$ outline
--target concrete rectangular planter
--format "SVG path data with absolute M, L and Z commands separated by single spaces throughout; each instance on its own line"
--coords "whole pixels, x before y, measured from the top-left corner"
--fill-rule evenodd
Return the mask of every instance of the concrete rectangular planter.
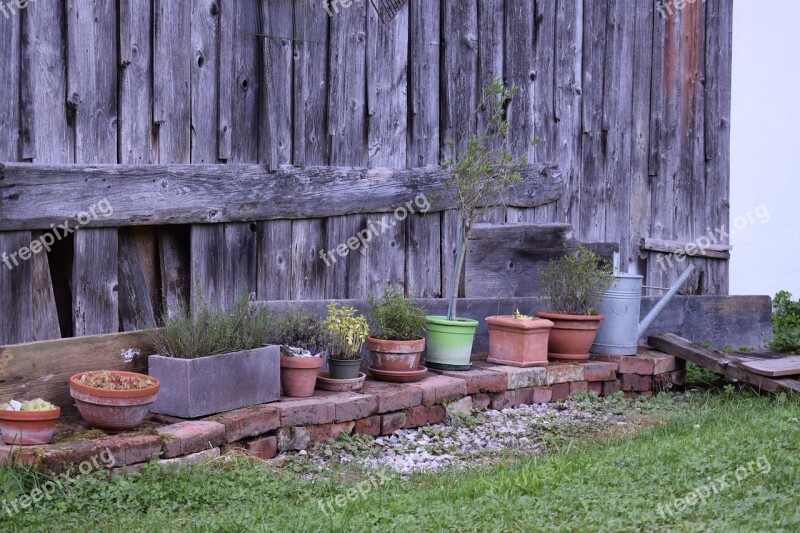
M 192 359 L 179 359 L 155 355 L 149 357 L 149 374 L 161 381 L 161 389 L 150 410 L 157 413 L 184 418 L 194 418 L 254 405 L 276 401 L 280 395 L 280 355 L 278 346 L 267 346 L 261 348 Z

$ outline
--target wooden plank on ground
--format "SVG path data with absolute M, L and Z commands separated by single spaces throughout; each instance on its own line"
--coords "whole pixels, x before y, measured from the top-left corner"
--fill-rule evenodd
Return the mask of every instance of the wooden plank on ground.
M 771 392 L 789 391 L 800 392 L 800 382 L 788 379 L 775 380 L 755 374 L 742 367 L 742 363 L 733 357 L 703 348 L 677 335 L 670 333 L 649 336 L 648 340 L 649 345 L 663 352 L 686 360 L 705 368 L 741 382 L 749 384 L 766 391 Z
M 765 360 L 743 361 L 741 364 L 742 367 L 754 373 L 765 376 L 772 377 L 800 375 L 800 356 L 788 356 L 778 359 Z
M 2 346 L 0 348 L 0 398 L 25 400 L 37 398 L 43 398 L 63 408 L 71 408 L 73 402 L 69 394 L 69 377 L 77 372 L 101 369 L 147 372 L 147 356 L 153 354 L 152 345 L 145 331 L 130 332 L 89 336 Z

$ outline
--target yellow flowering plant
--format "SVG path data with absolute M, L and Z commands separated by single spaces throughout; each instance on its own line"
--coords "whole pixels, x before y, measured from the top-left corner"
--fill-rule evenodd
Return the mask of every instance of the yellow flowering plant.
M 357 310 L 351 306 L 344 306 L 340 307 L 333 302 L 327 305 L 328 314 L 324 322 L 331 335 L 330 358 L 340 360 L 356 360 L 360 358 L 362 346 L 369 333 L 369 327 L 367 319 L 362 315 L 357 315 Z

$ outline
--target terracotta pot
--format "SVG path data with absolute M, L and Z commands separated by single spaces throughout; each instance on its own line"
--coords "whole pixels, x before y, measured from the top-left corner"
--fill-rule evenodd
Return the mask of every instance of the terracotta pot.
M 0 410 L 0 429 L 4 443 L 8 445 L 37 445 L 50 443 L 56 423 L 60 417 L 61 411 L 59 406 L 54 409 L 45 411 L 10 411 Z
M 281 355 L 280 360 L 281 371 L 280 374 L 282 391 L 283 395 L 290 397 L 312 397 L 315 387 L 319 369 L 323 364 L 323 357 L 290 357 Z
M 548 356 L 550 360 L 575 361 L 584 361 L 589 359 L 589 350 L 595 338 L 600 322 L 604 319 L 604 315 L 565 315 L 548 312 L 537 312 L 535 316 L 553 321 L 554 325 L 550 332 L 548 347 Z
M 421 354 L 425 348 L 425 338 L 408 341 L 386 340 L 369 336 L 367 339 L 368 347 L 372 356 L 371 363 L 371 367 L 380 371 L 415 371 L 419 365 Z
M 157 384 L 147 388 L 135 390 L 109 390 L 90 387 L 77 381 L 85 372 L 73 375 L 70 379 L 70 392 L 82 417 L 93 427 L 112 432 L 117 432 L 132 429 L 140 424 L 148 412 L 160 388 L 160 383 L 157 379 L 147 375 L 124 371 L 108 371 L 122 376 L 137 377 L 144 379 L 153 379 Z
M 489 356 L 487 360 L 493 363 L 520 367 L 543 366 L 548 365 L 548 338 L 554 322 L 544 319 L 518 320 L 508 314 L 499 316 L 491 316 L 486 318 L 489 330 Z

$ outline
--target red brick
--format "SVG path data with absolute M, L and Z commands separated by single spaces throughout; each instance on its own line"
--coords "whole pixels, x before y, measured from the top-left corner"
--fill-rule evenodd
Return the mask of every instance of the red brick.
M 613 362 L 619 364 L 618 372 L 622 374 L 629 374 L 652 375 L 654 367 L 654 360 L 636 356 L 629 356 L 607 355 L 596 354 L 591 357 L 597 361 Z
M 354 432 L 358 434 L 377 436 L 381 434 L 381 417 L 378 415 L 360 419 L 355 421 Z
M 446 409 L 441 405 L 423 405 L 412 407 L 406 414 L 406 419 L 405 428 L 412 428 L 421 427 L 427 425 L 441 423 L 444 419 L 446 415 Z
M 354 392 L 340 392 L 318 391 L 316 395 L 333 404 L 335 409 L 334 418 L 334 422 L 345 422 L 367 417 L 375 413 L 377 401 L 374 396 L 362 394 Z
M 162 447 L 162 439 L 155 435 L 139 434 L 141 435 L 121 435 L 98 439 L 73 441 L 56 444 L 44 447 L 41 457 L 41 464 L 45 470 L 59 474 L 65 472 L 71 465 L 76 467 L 85 461 L 89 461 L 95 471 L 95 462 L 101 468 L 106 468 L 103 458 L 114 459 L 111 466 L 118 467 L 149 461 L 158 458 Z M 110 457 L 105 456 L 110 453 Z
M 534 402 L 534 388 L 524 388 L 515 390 L 515 397 L 514 404 L 515 406 L 524 405 L 532 405 Z
M 246 449 L 252 453 L 257 457 L 263 459 L 270 459 L 276 456 L 278 451 L 277 440 L 277 436 L 266 436 L 247 441 L 245 445 Z
M 534 387 L 534 393 L 533 402 L 536 404 L 541 404 L 548 403 L 552 400 L 552 396 L 553 392 L 551 388 L 545 387 Z
M 584 380 L 591 382 L 596 382 L 616 379 L 617 375 L 617 371 L 619 367 L 618 363 L 605 362 L 601 361 L 589 361 L 584 363 L 583 362 L 584 372 Z
M 435 405 L 457 400 L 467 395 L 467 386 L 464 380 L 441 375 L 432 374 L 420 381 L 413 383 L 413 387 L 418 388 L 422 390 L 422 405 Z
M 608 396 L 616 393 L 621 390 L 621 380 L 617 379 L 615 380 L 603 381 L 603 386 L 602 392 L 603 396 Z
M 483 361 L 473 361 L 473 368 L 488 370 L 505 374 L 507 379 L 507 389 L 512 390 L 531 387 L 542 386 L 546 384 L 547 376 L 547 371 L 546 367 L 531 367 L 525 368 L 503 365 L 499 365 Z
M 473 395 L 473 409 L 481 411 L 488 408 L 491 400 L 490 395 L 485 393 L 479 393 Z
M 681 369 L 678 367 L 680 359 L 675 357 L 675 356 L 652 350 L 646 350 L 639 353 L 637 357 L 648 360 L 653 361 L 653 374 L 661 374 Z
M 601 381 L 591 381 L 589 382 L 588 383 L 588 390 L 595 393 L 594 394 L 598 397 L 602 395 L 603 386 L 603 382 Z
M 588 381 L 578 381 L 576 382 L 570 382 L 569 387 L 570 385 L 570 395 L 581 393 L 585 393 L 588 392 Z
M 640 375 L 636 374 L 623 374 L 621 387 L 623 391 L 635 391 L 640 392 L 652 390 L 651 376 Z
M 288 427 L 306 425 L 312 425 L 325 424 L 333 422 L 335 417 L 335 406 L 324 398 L 317 397 L 298 399 L 282 398 L 281 401 L 272 405 L 280 411 L 280 417 L 281 427 Z
M 187 421 L 163 427 L 156 429 L 163 441 L 162 449 L 163 453 L 162 458 L 171 458 L 194 453 L 220 446 L 225 440 L 226 427 L 221 423 L 202 420 L 200 421 Z
M 561 383 L 565 383 L 584 380 L 584 368 L 582 364 L 576 363 L 564 363 L 556 362 L 554 363 L 550 363 L 547 367 L 547 377 L 546 384 L 551 385 Z
M 434 369 L 429 369 L 430 372 L 458 379 L 462 379 L 466 382 L 468 394 L 506 391 L 508 388 L 508 375 L 504 372 L 500 372 L 485 368 L 475 367 L 467 371 L 449 371 Z
M 12 462 L 12 457 L 14 462 L 17 464 L 36 465 L 40 462 L 41 456 L 47 448 L 44 446 L 27 446 L 23 447 L 17 446 L 12 446 L 0 444 L 0 467 Z
M 558 401 L 563 400 L 568 398 L 570 393 L 570 388 L 569 383 L 560 383 L 552 385 L 552 401 Z
M 513 407 L 516 400 L 516 394 L 514 390 L 505 392 L 501 392 L 493 394 L 491 396 L 489 407 L 495 410 L 501 410 L 507 408 Z
M 327 424 L 307 426 L 308 431 L 312 441 L 317 442 L 324 442 L 330 439 L 335 439 L 342 433 L 351 434 L 355 426 L 355 421 Z
M 211 417 L 205 420 L 221 423 L 225 428 L 225 441 L 231 443 L 249 437 L 253 437 L 264 434 L 277 428 L 281 425 L 281 413 L 277 408 L 270 406 L 255 406 L 234 410 Z
M 372 396 L 376 399 L 376 412 L 380 414 L 390 412 L 402 410 L 422 404 L 422 390 L 418 388 L 403 384 L 397 384 L 374 381 L 367 378 L 360 394 Z
M 393 413 L 388 413 L 381 416 L 381 435 L 389 435 L 404 427 L 406 423 L 406 414 L 403 412 L 395 412 Z

